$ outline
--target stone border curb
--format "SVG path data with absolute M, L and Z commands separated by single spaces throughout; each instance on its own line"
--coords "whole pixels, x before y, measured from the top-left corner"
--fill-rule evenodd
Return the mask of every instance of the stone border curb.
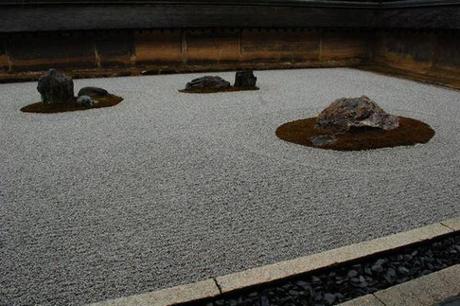
M 354 299 L 338 305 L 339 306 L 410 306 L 414 305 L 421 306 L 431 306 L 441 302 L 460 293 L 460 265 L 458 264 L 447 268 L 412 280 L 365 296 Z
M 189 302 L 201 299 L 216 296 L 220 294 L 218 287 L 213 279 L 207 279 L 207 280 L 160 290 L 141 294 L 124 297 L 117 299 L 104 301 L 90 305 L 93 306 L 128 306 L 149 305 L 160 306 L 173 305 L 175 304 Z
M 215 297 L 219 295 L 252 286 L 260 285 L 339 264 L 397 249 L 405 246 L 439 237 L 460 230 L 460 216 L 459 217 L 407 231 L 326 251 L 321 253 L 306 256 L 267 265 L 193 283 L 160 290 L 152 292 L 99 302 L 91 305 L 96 306 L 146 305 L 161 306 L 166 306 L 196 301 Z M 361 299 L 361 305 L 382 305 L 375 301 L 375 296 L 367 295 L 357 299 Z

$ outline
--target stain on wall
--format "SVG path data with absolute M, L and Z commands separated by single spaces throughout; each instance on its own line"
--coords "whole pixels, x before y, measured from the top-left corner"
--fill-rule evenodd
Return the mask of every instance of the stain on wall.
M 144 30 L 144 31 L 135 31 L 134 47 L 134 51 L 136 64 L 152 64 L 173 63 L 182 62 L 182 31 L 178 30 Z
M 185 58 L 188 63 L 205 63 L 214 62 L 218 63 L 223 62 L 238 62 L 240 59 L 240 31 L 225 31 L 221 32 L 213 31 L 187 31 L 185 34 L 186 47 L 184 48 L 186 52 Z

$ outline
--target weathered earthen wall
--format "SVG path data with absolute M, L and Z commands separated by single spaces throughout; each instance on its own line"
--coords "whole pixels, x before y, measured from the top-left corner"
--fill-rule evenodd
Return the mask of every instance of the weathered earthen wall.
M 280 63 L 296 63 L 306 67 L 315 66 L 348 65 L 350 61 L 359 62 L 368 58 L 367 34 L 362 32 L 331 30 L 317 30 L 291 29 L 277 30 L 273 29 L 215 30 L 188 30 L 113 31 L 99 32 L 31 33 L 10 34 L 3 39 L 0 51 L 0 68 L 11 71 L 37 71 L 53 67 L 65 69 L 71 69 L 167 65 L 173 66 L 180 64 L 183 70 L 186 66 L 212 65 L 219 70 L 219 65 L 238 68 L 240 64 L 250 65 L 254 63 L 258 65 Z
M 412 74 L 442 79 L 455 79 L 460 80 L 460 39 L 460 32 L 456 31 L 428 31 L 400 30 L 398 31 L 382 31 L 377 34 L 375 40 L 372 62 L 376 64 L 393 68 Z

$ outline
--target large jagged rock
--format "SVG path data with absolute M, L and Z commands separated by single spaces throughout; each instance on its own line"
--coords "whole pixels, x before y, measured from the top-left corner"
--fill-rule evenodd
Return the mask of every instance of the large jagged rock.
M 238 71 L 235 76 L 235 80 L 234 87 L 255 87 L 256 85 L 257 78 L 253 73 L 253 71 Z
M 198 78 L 197 78 L 186 84 L 186 90 L 208 89 L 215 90 L 219 90 L 228 88 L 231 86 L 229 82 L 225 80 L 218 76 L 206 76 Z
M 50 69 L 46 74 L 39 79 L 37 89 L 41 95 L 42 102 L 46 104 L 56 104 L 69 103 L 73 102 L 74 98 L 74 84 L 72 78 L 54 69 Z
M 316 127 L 318 128 L 341 132 L 345 132 L 353 128 L 361 128 L 365 127 L 378 128 L 385 130 L 391 130 L 397 128 L 399 125 L 399 118 L 396 116 L 388 114 L 373 101 L 364 95 L 358 98 L 343 98 L 336 100 L 320 113 L 318 117 L 317 116 Z

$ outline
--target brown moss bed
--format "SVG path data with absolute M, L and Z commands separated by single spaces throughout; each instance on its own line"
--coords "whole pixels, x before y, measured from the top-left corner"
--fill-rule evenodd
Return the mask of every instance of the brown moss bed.
M 306 146 L 330 150 L 347 151 L 356 151 L 401 146 L 407 146 L 426 143 L 434 136 L 435 132 L 429 125 L 420 121 L 414 119 L 403 117 L 399 117 L 399 127 L 392 130 L 387 130 L 368 128 L 354 129 L 344 133 L 334 134 L 327 130 L 315 128 L 316 121 L 316 117 L 298 120 L 286 123 L 278 127 L 275 134 L 281 139 L 290 142 Z M 335 142 L 316 145 L 311 141 L 317 137 L 335 138 Z
M 76 103 L 76 97 L 72 103 L 58 104 L 45 104 L 41 102 L 34 103 L 21 108 L 21 112 L 36 113 L 56 113 L 76 111 L 80 111 L 98 108 L 110 107 L 118 104 L 124 99 L 120 97 L 115 95 L 110 95 L 106 96 L 102 96 L 93 98 L 96 102 L 94 106 L 90 107 L 85 107 Z
M 255 90 L 259 90 L 259 88 L 255 86 L 253 87 L 238 87 L 230 86 L 232 87 L 218 89 L 220 88 L 205 88 L 189 89 L 185 89 L 179 90 L 179 92 L 186 93 L 199 93 L 203 94 L 210 93 L 227 92 L 248 91 Z

